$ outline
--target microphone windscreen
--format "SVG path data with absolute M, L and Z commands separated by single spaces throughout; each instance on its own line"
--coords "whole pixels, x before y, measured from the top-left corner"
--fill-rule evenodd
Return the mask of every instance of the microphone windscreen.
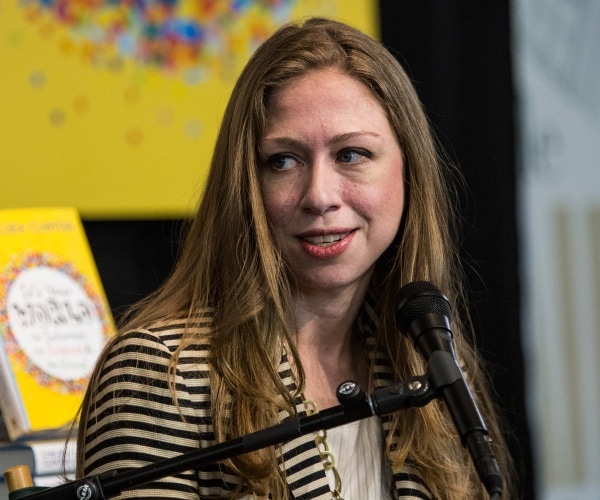
M 450 317 L 451 311 L 449 301 L 439 289 L 429 282 L 425 281 L 415 281 L 403 286 L 399 292 L 399 303 L 396 318 L 397 324 L 402 331 L 406 331 L 414 319 L 432 313 Z

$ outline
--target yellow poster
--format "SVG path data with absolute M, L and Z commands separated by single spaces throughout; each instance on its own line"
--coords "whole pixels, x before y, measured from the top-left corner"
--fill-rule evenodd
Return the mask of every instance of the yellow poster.
M 0 209 L 0 410 L 7 436 L 12 440 L 26 434 L 58 428 L 69 424 L 75 416 L 98 356 L 114 330 L 113 318 L 77 210 L 70 208 L 42 208 L 38 209 Z M 6 439 L 2 430 L 0 425 L 0 439 Z
M 315 15 L 335 17 L 378 37 L 377 0 L 1 0 L 0 13 L 0 207 L 51 206 L 74 206 L 84 218 L 159 218 L 190 216 L 204 181 L 223 110 L 236 77 L 252 52 L 282 21 Z

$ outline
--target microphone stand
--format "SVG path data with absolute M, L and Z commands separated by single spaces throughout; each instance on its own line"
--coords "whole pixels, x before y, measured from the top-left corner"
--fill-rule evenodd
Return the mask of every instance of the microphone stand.
M 158 479 L 220 461 L 239 455 L 291 440 L 307 434 L 332 428 L 375 415 L 382 416 L 405 408 L 425 406 L 437 395 L 426 376 L 417 376 L 405 381 L 375 391 L 369 396 L 353 381 L 344 382 L 337 388 L 337 397 L 341 404 L 306 417 L 290 419 L 279 424 L 232 440 L 163 460 L 139 468 L 116 471 L 86 477 L 22 496 L 18 495 L 19 489 L 9 495 L 9 500 L 23 499 L 30 500 L 107 500 L 123 491 Z

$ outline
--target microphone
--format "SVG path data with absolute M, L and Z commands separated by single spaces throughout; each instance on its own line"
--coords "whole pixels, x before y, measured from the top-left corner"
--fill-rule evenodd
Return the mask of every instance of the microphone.
M 502 492 L 502 480 L 498 464 L 491 447 L 488 430 L 456 359 L 450 322 L 451 310 L 449 300 L 432 284 L 425 281 L 417 281 L 405 285 L 399 292 L 400 298 L 396 318 L 400 330 L 410 338 L 427 363 L 427 374 L 434 390 L 440 394 L 448 409 L 463 444 L 470 454 L 480 479 L 491 496 L 499 497 Z

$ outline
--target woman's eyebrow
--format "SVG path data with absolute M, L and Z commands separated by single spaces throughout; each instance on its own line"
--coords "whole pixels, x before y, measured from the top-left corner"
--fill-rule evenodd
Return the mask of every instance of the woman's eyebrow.
M 333 145 L 340 143 L 346 142 L 347 141 L 358 137 L 369 136 L 377 138 L 382 137 L 377 133 L 372 131 L 362 130 L 361 131 L 357 131 L 334 135 L 328 142 L 328 144 Z
M 356 131 L 333 135 L 327 142 L 329 145 L 333 145 L 346 142 L 347 141 L 358 137 L 369 136 L 377 138 L 382 137 L 378 133 L 370 131 Z M 279 146 L 284 146 L 299 149 L 308 149 L 304 142 L 291 137 L 283 136 L 279 137 L 269 137 L 261 141 L 261 145 L 269 143 L 275 144 Z

